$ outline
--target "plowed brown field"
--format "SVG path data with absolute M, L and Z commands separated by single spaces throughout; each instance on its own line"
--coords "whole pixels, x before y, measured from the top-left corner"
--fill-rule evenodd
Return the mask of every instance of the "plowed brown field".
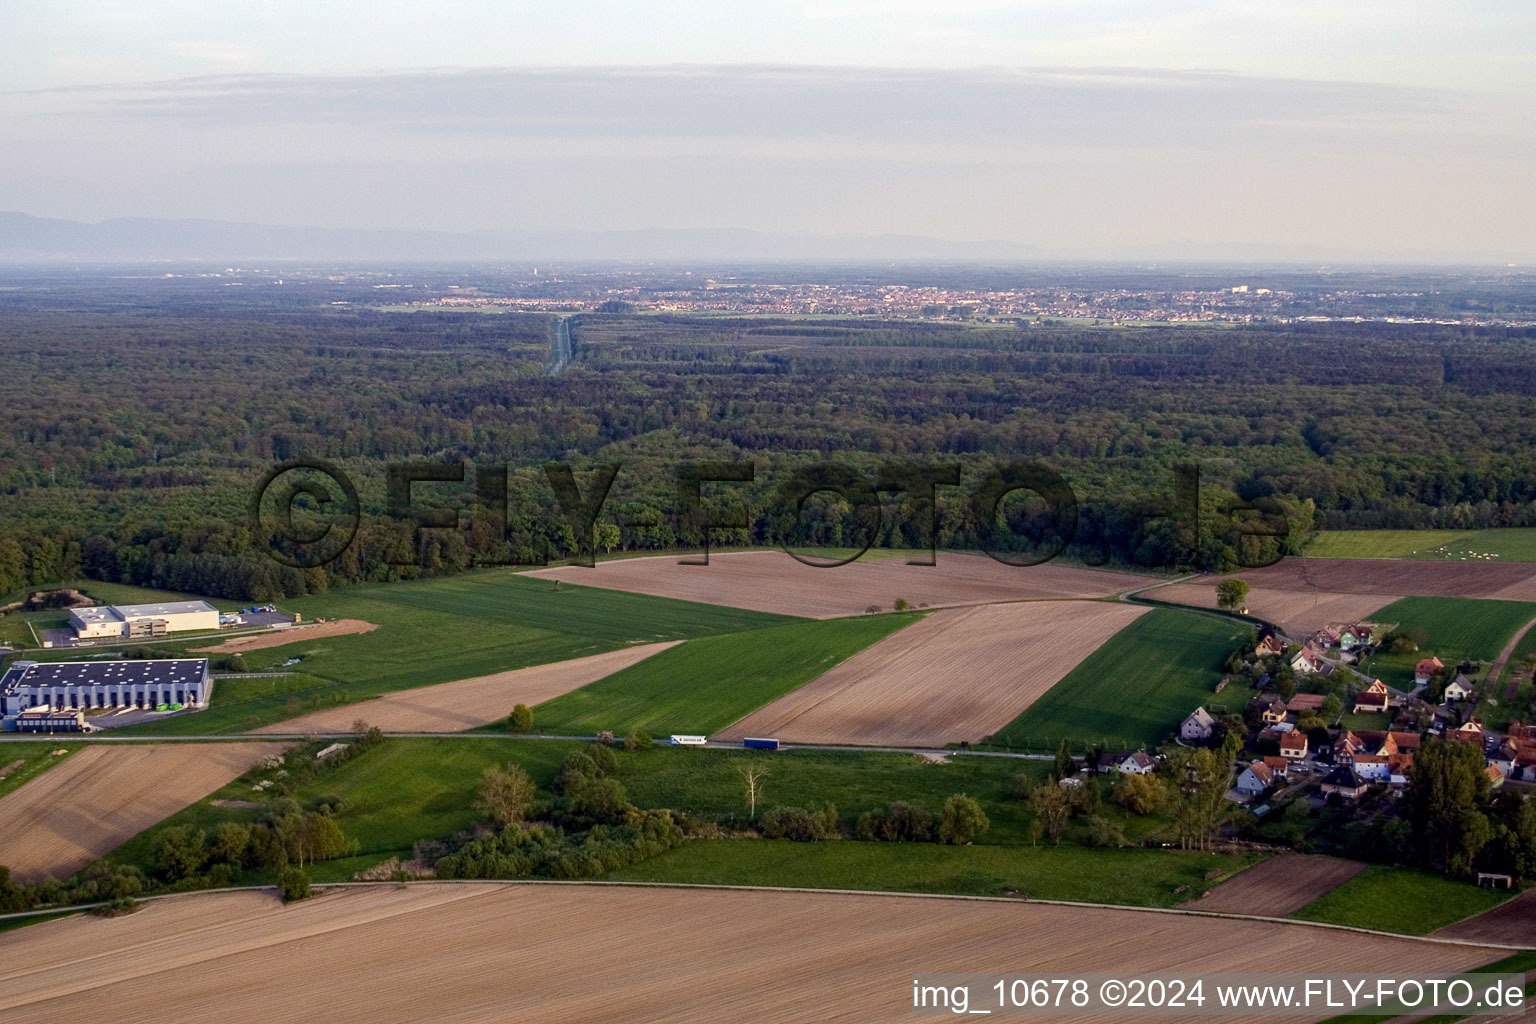
M 486 884 L 352 890 L 285 907 L 261 893 L 212 894 L 158 902 L 118 919 L 70 918 L 0 934 L 0 1016 L 10 1024 L 98 1019 L 121 1021 L 327 1021 L 582 1022 L 592 1021 L 887 1022 L 911 1017 L 913 972 L 964 972 L 1024 964 L 1030 972 L 1173 971 L 1188 975 L 1215 971 L 1380 972 L 1387 963 L 1395 975 L 1454 970 L 1489 962 L 1502 954 L 1484 948 L 1364 935 L 1284 924 L 1042 905 L 841 894 Z M 1106 1020 L 1064 1014 L 1034 1020 Z
M 1272 566 L 1229 574 L 1246 580 L 1253 588 L 1347 594 L 1465 597 L 1527 601 L 1536 600 L 1536 563 L 1473 563 L 1380 559 L 1285 558 Z
M 272 632 L 229 638 L 215 645 L 190 648 L 193 652 L 226 653 L 248 651 L 276 647 L 298 642 L 336 636 L 350 635 L 370 632 L 378 628 L 376 624 L 360 620 L 345 619 L 336 621 L 303 626 L 285 627 Z
M 645 659 L 681 641 L 636 646 L 585 657 L 387 694 L 377 699 L 315 712 L 253 730 L 257 734 L 348 732 L 359 717 L 369 724 L 391 732 L 458 732 L 488 724 L 506 716 L 517 702 L 532 706 L 598 680 Z
M 49 874 L 62 879 L 135 835 L 238 777 L 259 759 L 284 748 L 272 742 L 228 743 L 145 745 L 93 745 L 72 754 L 62 763 L 0 800 L 0 859 L 19 879 L 34 880 Z
M 1536 890 L 1531 890 L 1484 913 L 1453 924 L 1434 933 L 1438 937 L 1446 937 L 1520 945 L 1536 948 Z
M 1207 895 L 1192 906 L 1202 911 L 1263 916 L 1284 917 L 1312 902 L 1361 872 L 1366 865 L 1359 862 L 1324 856 L 1286 855 L 1263 861 L 1210 890 Z
M 596 568 L 558 567 L 531 571 L 528 575 L 556 579 L 572 583 L 810 618 L 829 618 L 864 613 L 872 604 L 889 611 L 897 598 L 906 598 L 914 607 L 938 607 L 1012 601 L 1112 596 L 1147 582 L 1145 577 L 1050 563 L 1024 568 L 1008 566 L 984 555 L 939 552 L 935 566 L 911 566 L 899 558 L 860 561 L 833 568 L 808 567 L 780 550 L 711 554 L 709 565 L 680 565 L 678 555 L 623 559 L 597 563 Z
M 1289 636 L 1302 637 L 1330 623 L 1351 623 L 1366 619 L 1379 609 L 1398 599 L 1398 595 L 1384 595 L 1373 593 L 1334 593 L 1312 590 L 1293 591 L 1253 586 L 1245 603 L 1251 614 L 1277 625 Z M 1147 591 L 1143 596 L 1155 600 L 1204 608 L 1217 608 L 1214 576 L 1204 581 L 1175 584 Z
M 1009 723 L 1100 645 L 1148 609 L 1143 606 L 1104 602 L 1063 601 L 1002 604 L 939 610 L 853 656 L 802 687 L 743 718 L 718 735 L 721 740 L 763 735 L 802 743 L 935 746 L 962 741 L 978 741 Z

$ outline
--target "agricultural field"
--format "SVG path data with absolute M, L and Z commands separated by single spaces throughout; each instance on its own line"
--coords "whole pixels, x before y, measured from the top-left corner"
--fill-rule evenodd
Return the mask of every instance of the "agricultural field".
M 1340 594 L 1379 595 L 1384 603 L 1400 596 L 1461 597 L 1520 601 L 1536 600 L 1536 565 L 1523 563 L 1469 562 L 1446 563 L 1406 559 L 1286 558 L 1270 566 L 1227 574 L 1247 581 L 1252 589 L 1315 593 L 1325 596 Z M 1212 588 L 1222 577 L 1211 576 L 1201 580 Z
M 209 710 L 131 729 L 134 733 L 194 735 L 243 732 L 337 702 L 346 703 L 396 691 L 577 658 L 642 643 L 662 642 L 771 626 L 793 621 L 784 617 L 598 589 L 561 586 L 514 572 L 497 570 L 430 580 L 359 586 L 284 602 L 283 608 L 308 618 L 355 619 L 379 626 L 365 634 L 294 640 L 282 646 L 243 654 L 251 670 L 291 668 L 321 682 L 306 689 L 266 692 L 257 687 L 232 692 L 216 685 Z
M 1413 557 L 1421 551 L 1448 546 L 1475 535 L 1476 531 L 1447 530 L 1326 530 L 1317 532 L 1308 540 L 1303 551 L 1305 557 L 1328 558 L 1357 558 L 1404 559 Z
M 1108 597 L 1146 583 L 1145 577 L 1054 563 L 1028 567 L 1011 567 L 984 555 L 939 552 L 934 566 L 913 566 L 898 558 L 864 560 L 829 568 L 808 567 L 780 550 L 711 554 L 709 566 L 680 564 L 680 555 L 669 555 L 598 562 L 595 568 L 563 567 L 533 570 L 527 576 L 759 611 L 816 618 L 831 618 L 861 614 L 873 607 L 888 611 L 899 598 L 918 608 L 1016 601 Z
M 1361 872 L 1367 866 L 1361 862 L 1317 855 L 1286 855 L 1267 859 L 1209 890 L 1196 906 L 1201 910 L 1222 913 L 1278 917 L 1288 916 Z
M 819 676 L 851 656 L 920 618 L 911 613 L 800 622 L 721 636 L 693 639 L 619 672 L 535 707 L 535 730 L 548 733 L 590 735 L 606 729 L 621 735 L 640 728 L 660 737 L 670 733 L 711 734 Z
M 257 760 L 283 748 L 270 742 L 91 746 L 70 755 L 39 778 L 0 799 L 0 864 L 8 865 L 19 880 L 67 876 L 132 837 L 238 777 Z
M 353 865 L 331 862 L 314 865 L 315 877 L 330 880 L 349 880 L 353 872 L 394 855 L 407 855 L 415 839 L 445 836 L 478 823 L 482 818 L 472 805 L 485 767 L 517 762 L 544 788 L 558 775 L 561 760 L 585 744 L 487 737 L 449 741 L 404 738 L 390 739 L 364 755 L 323 774 L 293 795 L 308 807 L 323 801 L 342 808 L 335 816 L 348 837 L 358 839 L 362 861 Z M 260 811 L 227 804 L 253 800 L 248 784 L 233 781 L 121 846 L 109 859 L 149 868 L 155 835 L 161 828 L 182 825 L 210 829 L 225 820 L 247 821 L 260 816 Z
M 993 897 L 1016 894 L 1032 898 L 1159 908 L 1174 907 L 1195 898 L 1226 875 L 1248 866 L 1258 855 L 1233 856 L 1148 849 L 1101 850 L 1067 845 L 950 847 L 924 843 L 884 843 L 849 841 L 817 843 L 739 839 L 693 841 L 650 860 L 606 875 L 606 880 L 672 883 L 854 889 Z M 1213 881 L 1204 876 L 1219 873 Z
M 1438 930 L 1434 934 L 1438 937 L 1443 937 L 1536 947 L 1536 889 L 1532 889 L 1483 913 Z
M 1413 935 L 1425 935 L 1493 908 L 1511 898 L 1511 892 L 1479 888 L 1468 883 L 1425 872 L 1373 865 L 1292 914 L 1294 919 L 1325 922 Z
M 210 645 L 190 647 L 192 653 L 213 653 L 217 654 L 240 653 L 333 637 L 370 633 L 377 628 L 376 624 L 354 619 L 342 619 L 321 623 L 287 628 L 273 632 L 231 637 Z
M 1503 528 L 1467 531 L 1447 530 L 1389 530 L 1321 531 L 1307 544 L 1304 553 L 1307 557 L 1338 558 L 1377 558 L 1467 562 L 1536 562 L 1536 529 Z
M 1250 615 L 1276 625 L 1288 636 L 1303 637 L 1330 623 L 1353 623 L 1370 617 L 1374 611 L 1395 598 L 1378 594 L 1332 593 L 1315 590 L 1285 590 L 1266 587 L 1252 587 L 1245 604 Z M 1217 609 L 1216 576 L 1199 581 L 1173 584 L 1148 591 L 1141 595 L 1150 600 L 1207 609 Z M 1237 578 L 1248 579 L 1242 573 Z
M 0 797 L 14 791 L 44 772 L 61 763 L 63 759 L 81 748 L 80 744 L 65 742 L 61 744 L 29 742 L 13 742 L 0 745 Z
M 353 1017 L 503 1021 L 514 1006 L 518 1018 L 580 1022 L 613 1019 L 615 991 L 592 978 L 624 978 L 624 1017 L 638 1021 L 715 1020 L 804 1020 L 807 1006 L 838 1007 L 840 1021 L 887 1021 L 911 1013 L 908 977 L 915 962 L 936 973 L 970 970 L 980 963 L 1023 961 L 1040 971 L 1123 969 L 1123 951 L 1105 935 L 1135 935 L 1138 971 L 1258 971 L 1282 961 L 1299 971 L 1373 971 L 1385 962 L 1406 974 L 1468 968 L 1496 958 L 1491 950 L 1340 933 L 1293 925 L 1006 902 L 945 901 L 895 896 L 475 884 L 376 888 L 336 893 L 285 908 L 266 894 L 229 893 L 158 902 L 118 921 L 76 917 L 0 935 L 0 1011 L 12 1024 L 82 1017 L 109 1005 L 120 1020 L 297 1019 L 313 1014 L 313 989 L 294 978 L 338 978 L 327 994 Z M 34 966 L 64 962 L 94 965 L 63 975 Z M 414 950 L 410 957 L 359 957 L 359 950 Z M 634 956 L 636 922 L 643 922 L 647 957 Z M 175 999 L 167 999 L 166 977 L 174 977 Z M 504 970 L 509 957 L 529 969 Z
M 1252 630 L 1238 622 L 1202 613 L 1168 608 L 1157 608 L 1137 619 L 1096 650 L 1010 724 L 994 736 L 993 743 L 1019 749 L 1053 750 L 1064 738 L 1079 750 L 1097 744 L 1111 750 L 1157 746 L 1172 734 L 1180 721 L 1198 706 L 1223 703 L 1223 697 L 1212 692 L 1222 677 L 1221 665 L 1239 642 L 1252 635 Z
M 459 732 L 501 721 L 517 703 L 533 706 L 589 684 L 671 648 L 680 640 L 635 646 L 574 659 L 386 694 L 376 699 L 307 714 L 257 729 L 256 733 L 336 733 L 349 731 L 358 717 L 388 732 Z
M 918 746 L 939 746 L 962 741 L 979 742 L 1009 723 L 1100 645 L 1147 611 L 1145 607 L 1105 602 L 1062 601 L 1021 603 L 942 609 L 862 651 L 807 684 L 731 725 L 714 738 L 736 740 L 746 736 L 771 736 L 798 743 Z
M 1379 677 L 1390 686 L 1402 690 L 1412 690 L 1416 662 L 1431 653 L 1450 667 L 1465 659 L 1481 661 L 1486 669 L 1521 628 L 1536 617 L 1536 603 L 1410 596 L 1382 608 L 1371 617 L 1383 623 L 1396 623 L 1399 629 L 1422 628 L 1428 639 L 1420 651 L 1400 654 L 1378 654 L 1360 665 L 1361 670 Z

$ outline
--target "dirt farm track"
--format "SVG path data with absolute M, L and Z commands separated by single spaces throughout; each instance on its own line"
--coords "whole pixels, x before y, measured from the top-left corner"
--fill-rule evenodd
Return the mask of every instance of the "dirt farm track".
M 315 712 L 257 729 L 254 733 L 348 732 L 357 718 L 390 732 L 456 732 L 475 728 L 505 717 L 517 702 L 532 706 L 601 679 L 675 645 L 676 641 L 635 646 L 585 657 L 386 694 L 376 699 Z
M 958 741 L 976 742 L 1004 727 L 1097 648 L 1148 609 L 1123 603 L 1076 601 L 1032 602 L 940 609 L 839 664 L 816 679 L 733 724 L 714 738 L 736 740 L 748 736 L 774 736 L 793 743 L 939 746 Z
M 135 835 L 238 777 L 260 758 L 284 750 L 284 744 L 268 742 L 96 745 L 67 754 L 65 761 L 0 800 L 0 864 L 8 865 L 19 880 L 37 880 L 45 875 L 64 878 Z
M 887 1022 L 911 1017 L 912 973 L 979 971 L 1027 966 L 1032 971 L 1253 971 L 1379 972 L 1383 963 L 1402 974 L 1467 968 L 1499 958 L 1499 951 L 1283 924 L 1046 905 L 823 893 L 473 883 L 353 889 L 285 907 L 265 893 L 208 894 L 150 903 L 131 915 L 110 920 L 80 916 L 0 934 L 0 1018 L 11 1024 L 98 1019 L 147 1022 L 268 1021 L 336 1021 L 570 1022 L 785 1021 Z M 1032 1020 L 1107 1020 L 1079 1015 Z
M 566 566 L 529 571 L 528 576 L 766 612 L 817 618 L 830 618 L 865 613 L 872 605 L 888 612 L 897 598 L 906 598 L 913 607 L 937 607 L 1013 601 L 1108 597 L 1148 583 L 1145 577 L 1053 563 L 1026 567 L 1011 567 L 984 555 L 939 552 L 934 566 L 911 566 L 900 558 L 864 560 L 829 568 L 808 567 L 780 550 L 711 554 L 709 565 L 682 565 L 676 555 L 611 560 L 590 568 Z

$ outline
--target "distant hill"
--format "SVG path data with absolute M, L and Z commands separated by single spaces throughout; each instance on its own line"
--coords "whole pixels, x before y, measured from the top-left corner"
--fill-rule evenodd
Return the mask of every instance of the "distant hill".
M 775 260 L 1000 260 L 1037 259 L 1042 254 L 1034 247 L 1005 242 L 959 242 L 905 235 L 802 235 L 769 233 L 743 229 L 659 229 L 515 233 L 366 230 L 284 226 L 204 220 L 120 218 L 94 223 L 36 217 L 20 212 L 0 212 L 0 261 L 17 262 L 68 260 L 108 261 L 234 259 L 402 260 L 508 259 Z

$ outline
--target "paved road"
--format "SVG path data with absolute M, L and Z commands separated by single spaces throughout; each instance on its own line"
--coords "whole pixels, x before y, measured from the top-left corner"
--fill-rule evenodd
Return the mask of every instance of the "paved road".
M 558 374 L 568 367 L 573 357 L 572 344 L 569 325 L 570 316 L 563 316 L 558 319 L 551 361 L 546 371 L 548 376 L 553 376 Z
M 0 738 L 0 743 L 47 743 L 74 742 L 101 743 L 163 743 L 186 742 L 255 741 L 289 742 L 310 739 L 347 739 L 357 735 L 352 733 L 316 733 L 285 734 L 232 734 L 157 736 L 147 735 L 115 736 L 99 734 L 85 735 L 66 733 L 43 735 L 26 735 L 8 734 Z M 926 748 L 780 744 L 779 751 L 842 752 L 877 752 L 952 757 L 969 756 L 1051 761 L 1055 755 L 1003 751 Z M 424 738 L 453 740 L 516 739 L 592 742 L 598 738 L 592 735 L 520 734 L 463 732 L 457 733 L 388 732 L 384 736 L 394 738 Z M 702 746 L 706 749 L 744 750 L 739 743 L 709 741 Z

